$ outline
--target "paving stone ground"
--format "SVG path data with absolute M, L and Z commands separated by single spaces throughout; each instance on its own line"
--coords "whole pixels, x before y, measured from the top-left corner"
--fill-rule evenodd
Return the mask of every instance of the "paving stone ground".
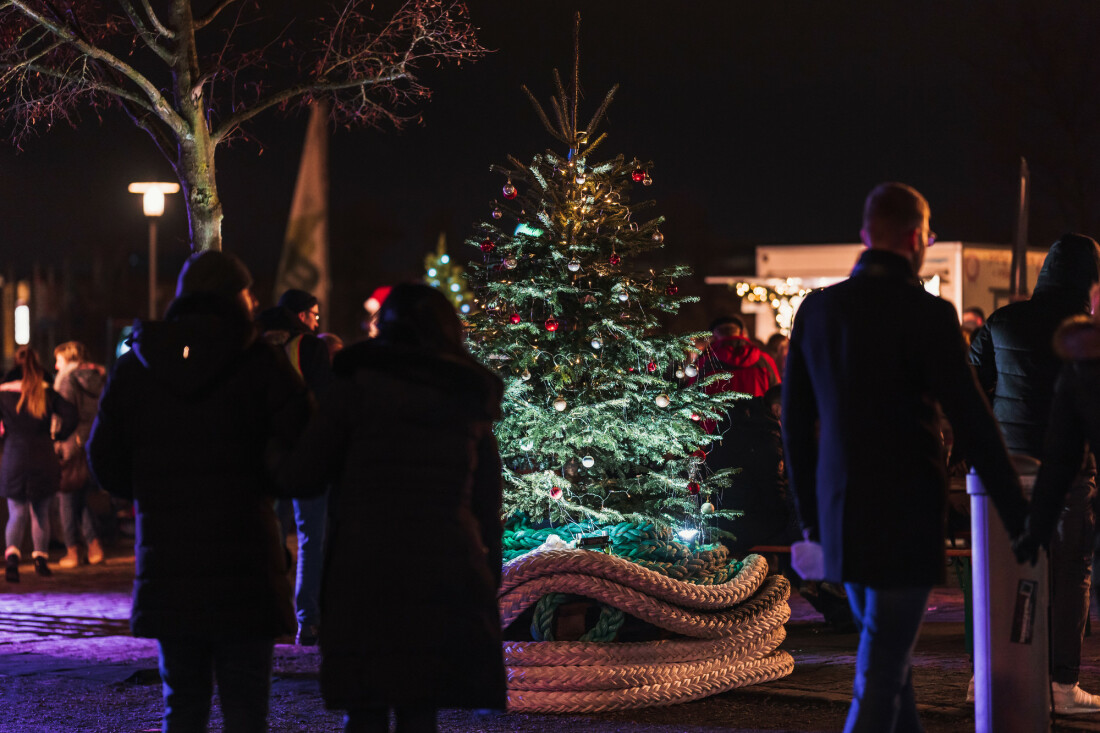
M 110 549 L 106 565 L 56 571 L 52 579 L 39 578 L 24 564 L 21 584 L 0 584 L 0 733 L 84 731 L 104 733 L 158 730 L 161 705 L 155 641 L 130 637 L 128 623 L 133 562 L 132 544 L 124 542 Z M 797 593 L 791 598 L 792 616 L 784 646 L 796 659 L 795 673 L 784 679 L 673 707 L 595 715 L 549 716 L 442 711 L 439 726 L 444 732 L 579 731 L 595 733 L 630 731 L 828 731 L 841 729 L 849 697 L 858 636 L 831 632 L 820 617 Z M 915 659 L 914 680 L 925 726 L 931 732 L 974 730 L 973 708 L 963 700 L 970 675 L 970 660 L 965 651 L 962 594 L 957 586 L 943 586 L 933 593 Z M 340 715 L 324 709 L 317 691 L 318 653 L 313 649 L 277 644 L 272 699 L 271 731 L 340 731 Z M 1086 639 L 1081 686 L 1100 692 L 1100 635 Z M 1100 715 L 1056 719 L 1055 731 L 1100 731 Z M 216 704 L 210 730 L 222 730 Z M 1093 628 L 1100 629 L 1100 620 L 1094 615 Z

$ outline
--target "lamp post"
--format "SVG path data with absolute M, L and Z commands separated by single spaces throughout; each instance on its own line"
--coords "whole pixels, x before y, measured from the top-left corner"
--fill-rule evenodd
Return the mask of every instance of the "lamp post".
M 156 303 L 157 239 L 156 220 L 164 213 L 165 194 L 177 194 L 180 188 L 179 183 L 153 182 L 136 182 L 129 185 L 128 191 L 132 193 L 139 193 L 143 195 L 143 211 L 149 222 L 149 268 L 148 273 L 149 307 L 148 316 L 150 320 L 156 319 L 157 315 Z

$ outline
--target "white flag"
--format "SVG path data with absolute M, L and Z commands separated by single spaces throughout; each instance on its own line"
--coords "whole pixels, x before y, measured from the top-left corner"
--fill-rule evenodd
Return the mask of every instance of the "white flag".
M 276 300 L 286 290 L 293 288 L 309 292 L 318 298 L 323 318 L 327 317 L 330 286 L 328 255 L 328 146 L 327 124 L 328 109 L 325 103 L 317 101 L 313 105 L 307 130 L 293 199 L 284 242 L 284 248 L 277 274 L 273 296 Z

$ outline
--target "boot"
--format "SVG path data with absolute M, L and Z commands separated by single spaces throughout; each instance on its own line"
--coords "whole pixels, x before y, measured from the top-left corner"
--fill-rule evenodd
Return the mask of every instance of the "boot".
M 64 569 L 71 569 L 78 566 L 80 558 L 79 548 L 76 545 L 71 547 L 67 548 L 67 553 L 58 563 L 58 567 Z
M 18 552 L 11 552 L 5 555 L 5 577 L 7 582 L 18 583 L 20 579 L 19 574 L 19 567 L 20 557 Z
M 93 539 L 88 543 L 87 552 L 87 559 L 89 563 L 94 565 L 103 563 L 105 560 L 104 552 L 98 539 Z
M 40 555 L 33 557 L 34 570 L 40 577 L 52 577 L 52 572 L 48 566 L 48 562 L 46 557 Z

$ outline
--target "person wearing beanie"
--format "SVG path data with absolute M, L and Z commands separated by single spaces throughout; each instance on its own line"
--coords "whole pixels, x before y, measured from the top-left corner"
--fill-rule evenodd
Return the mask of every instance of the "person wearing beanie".
M 131 628 L 135 636 L 157 639 L 165 705 L 164 730 L 206 730 L 215 678 L 227 730 L 265 730 L 275 638 L 294 632 L 294 621 L 284 548 L 274 508 L 278 464 L 291 450 L 313 409 L 308 390 L 280 352 L 257 335 L 251 319 L 250 274 L 236 256 L 207 250 L 189 257 L 180 274 L 175 296 L 162 321 L 136 321 L 132 349 L 117 360 L 104 391 L 86 449 L 95 479 L 110 493 L 136 505 L 137 540 Z
M 262 312 L 258 320 L 266 340 L 284 349 L 293 368 L 299 373 L 318 401 L 332 382 L 331 352 L 327 344 L 315 334 L 319 328 L 320 309 L 318 298 L 305 291 L 291 288 L 281 295 L 276 306 Z M 298 627 L 295 643 L 305 646 L 317 645 L 321 624 L 319 599 L 322 569 L 325 520 L 327 512 L 327 493 L 316 497 L 293 499 L 293 511 L 298 553 L 296 563 L 295 590 L 295 611 Z
M 1100 247 L 1094 239 L 1080 234 L 1066 233 L 1050 247 L 1030 300 L 1011 303 L 995 310 L 971 336 L 969 359 L 992 405 L 1009 451 L 1041 460 L 1057 378 L 1062 365 L 1052 346 L 1055 332 L 1065 319 L 1090 313 L 1090 291 L 1100 280 Z M 1100 696 L 1083 692 L 1078 684 L 1082 644 L 1088 613 L 1092 553 L 1096 531 L 1095 517 L 1090 507 L 1096 492 L 1096 463 L 1090 453 L 1076 476 L 1061 513 L 1060 529 L 1051 542 L 1052 601 L 1051 606 L 1051 672 L 1055 713 L 1068 714 L 1100 712 Z

